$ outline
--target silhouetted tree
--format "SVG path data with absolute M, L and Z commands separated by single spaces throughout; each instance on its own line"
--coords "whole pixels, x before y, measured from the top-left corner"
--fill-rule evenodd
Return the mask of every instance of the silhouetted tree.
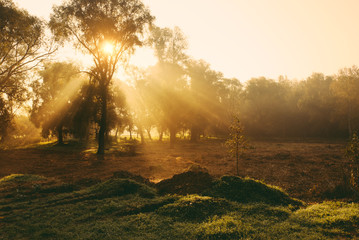
M 63 129 L 65 125 L 69 130 L 71 119 L 71 105 L 80 87 L 83 83 L 78 66 L 74 65 L 73 63 L 59 62 L 55 62 L 53 63 L 47 63 L 44 65 L 44 69 L 39 71 L 40 80 L 32 83 L 32 87 L 34 94 L 33 103 L 31 111 L 31 119 L 37 127 L 42 127 L 43 137 L 47 137 L 52 132 L 57 132 L 58 144 L 63 144 Z
M 349 136 L 352 136 L 353 130 L 355 128 L 359 128 L 359 113 L 358 115 L 359 109 L 359 69 L 356 65 L 351 68 L 345 68 L 341 69 L 335 77 L 335 81 L 331 85 L 333 93 L 337 98 L 337 110 L 342 111 L 342 116 L 345 116 L 347 125 L 347 129 Z
M 153 19 L 148 10 L 140 0 L 114 0 L 110 1 L 104 0 L 72 0 L 65 2 L 62 6 L 54 7 L 54 12 L 51 16 L 50 26 L 57 40 L 60 41 L 71 39 L 75 46 L 83 50 L 93 58 L 93 68 L 89 72 L 99 84 L 100 92 L 101 115 L 100 126 L 98 141 L 98 154 L 104 154 L 105 148 L 105 134 L 107 131 L 107 114 L 109 87 L 116 69 L 119 62 L 124 61 L 128 55 L 134 51 L 134 47 L 142 44 L 140 36 L 144 31 L 146 25 L 151 23 Z

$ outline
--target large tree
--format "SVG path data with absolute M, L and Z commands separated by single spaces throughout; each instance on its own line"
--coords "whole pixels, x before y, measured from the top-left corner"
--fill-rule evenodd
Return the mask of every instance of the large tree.
M 158 60 L 157 64 L 149 70 L 149 78 L 152 82 L 154 98 L 157 100 L 158 112 L 157 118 L 161 117 L 161 121 L 162 125 L 159 129 L 168 129 L 170 134 L 170 147 L 174 147 L 176 134 L 183 122 L 184 109 L 185 111 L 187 109 L 184 97 L 184 93 L 187 87 L 187 81 L 185 77 L 185 63 L 188 58 L 185 52 L 187 46 L 187 42 L 185 37 L 181 30 L 177 27 L 173 29 L 154 27 L 152 30 L 149 43 L 153 48 Z
M 140 0 L 71 0 L 64 3 L 60 6 L 54 8 L 54 13 L 51 15 L 50 26 L 58 41 L 71 40 L 75 46 L 91 56 L 93 60 L 93 66 L 89 73 L 99 82 L 100 90 L 101 114 L 100 127 L 98 139 L 98 154 L 104 154 L 105 148 L 105 134 L 107 130 L 107 116 L 108 92 L 111 81 L 120 61 L 124 60 L 127 56 L 133 52 L 135 47 L 142 44 L 141 37 L 145 30 L 147 25 L 151 23 L 153 19 L 149 11 Z
M 45 46 L 47 42 L 45 37 L 44 28 L 44 23 L 39 19 L 30 15 L 25 11 L 17 8 L 11 0 L 0 0 L 0 104 L 1 108 L 0 113 L 0 139 L 5 138 L 7 128 L 11 121 L 14 113 L 14 107 L 18 107 L 20 103 L 26 100 L 26 93 L 28 89 L 26 83 L 29 71 L 36 67 L 41 62 L 54 51 Z

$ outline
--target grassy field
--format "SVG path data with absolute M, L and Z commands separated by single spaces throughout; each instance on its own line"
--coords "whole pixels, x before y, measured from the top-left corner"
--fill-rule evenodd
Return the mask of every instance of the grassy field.
M 97 158 L 92 148 L 84 148 L 73 143 L 63 146 L 57 146 L 52 144 L 0 151 L 0 239 L 354 239 L 359 237 L 359 204 L 352 201 L 355 196 L 349 194 L 345 187 L 347 164 L 343 156 L 345 143 L 337 142 L 253 142 L 250 150 L 241 163 L 241 177 L 227 176 L 235 173 L 235 162 L 228 157 L 221 141 L 209 140 L 194 144 L 180 142 L 174 150 L 161 143 L 149 143 L 144 146 L 115 145 L 110 149 L 104 159 Z

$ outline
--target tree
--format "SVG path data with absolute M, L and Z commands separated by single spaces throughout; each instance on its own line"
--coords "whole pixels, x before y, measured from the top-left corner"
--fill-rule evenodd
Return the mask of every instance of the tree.
M 308 136 L 318 136 L 327 137 L 331 134 L 333 135 L 334 131 L 337 130 L 332 121 L 333 116 L 334 102 L 334 97 L 331 91 L 330 92 L 330 87 L 333 81 L 332 77 L 325 76 L 321 73 L 314 73 L 301 83 L 301 95 L 298 101 L 298 105 L 300 109 L 305 115 L 305 120 L 303 119 L 306 123 L 306 129 L 302 129 L 303 132 L 307 132 Z
M 45 46 L 47 42 L 44 31 L 44 23 L 39 19 L 33 16 L 29 15 L 26 11 L 18 9 L 11 0 L 0 0 L 0 103 L 1 107 L 0 116 L 0 139 L 3 140 L 6 135 L 6 129 L 9 126 L 14 115 L 14 108 L 18 106 L 27 99 L 26 94 L 28 89 L 26 81 L 28 78 L 29 71 L 33 69 L 51 54 L 55 51 Z
M 355 127 L 359 128 L 359 125 L 355 125 L 355 118 L 359 120 L 359 114 L 358 116 L 359 106 L 359 68 L 356 66 L 349 68 L 342 68 L 336 76 L 335 79 L 331 85 L 331 90 L 332 88 L 333 93 L 337 98 L 337 103 L 339 106 L 338 110 L 343 110 L 343 115 L 346 116 L 346 121 L 347 129 L 349 137 L 351 137 Z
M 193 60 L 189 60 L 187 64 L 187 73 L 189 77 L 190 81 L 190 93 L 189 95 L 190 103 L 188 104 L 190 109 L 189 114 L 187 121 L 189 125 L 191 133 L 191 141 L 196 142 L 199 138 L 201 133 L 211 124 L 224 117 L 219 110 L 220 110 L 220 101 L 218 93 L 218 86 L 219 82 L 222 77 L 222 74 L 211 69 L 209 64 L 202 60 L 197 61 Z
M 235 115 L 239 115 L 240 113 L 241 102 L 243 98 L 243 86 L 239 80 L 235 78 L 221 78 L 216 84 L 217 96 L 218 94 L 219 107 L 217 115 L 221 116 L 214 130 L 216 134 L 227 134 L 228 128 L 229 127 L 228 123 L 230 123 L 233 116 Z
M 285 136 L 286 124 L 286 115 L 288 111 L 287 102 L 287 97 L 288 89 L 286 85 L 280 82 L 262 77 L 258 78 L 253 78 L 246 83 L 246 88 L 244 92 L 244 99 L 241 112 L 242 112 L 242 121 L 249 133 L 256 135 L 266 136 L 281 135 Z
M 57 41 L 69 40 L 73 42 L 74 46 L 81 49 L 92 57 L 94 66 L 88 73 L 93 76 L 95 80 L 99 82 L 100 92 L 101 114 L 100 127 L 98 139 L 98 154 L 104 154 L 105 150 L 105 134 L 107 131 L 107 121 L 108 91 L 119 62 L 124 61 L 128 55 L 132 53 L 135 47 L 142 45 L 142 41 L 140 37 L 144 32 L 146 26 L 152 22 L 153 18 L 148 10 L 140 0 L 70 0 L 54 8 L 54 12 L 51 16 L 50 25 L 51 29 L 55 36 Z
M 228 150 L 232 157 L 235 157 L 236 161 L 236 170 L 238 176 L 239 174 L 239 161 L 242 157 L 243 159 L 244 154 L 248 148 L 249 147 L 247 138 L 243 135 L 243 129 L 238 116 L 234 116 L 231 124 L 229 129 L 230 131 L 229 135 L 229 139 L 225 143 L 228 149 Z
M 187 86 L 185 75 L 184 66 L 188 56 L 184 53 L 187 47 L 187 42 L 181 30 L 177 26 L 172 30 L 167 28 L 163 28 L 154 27 L 151 32 L 149 43 L 154 49 L 158 60 L 158 62 L 154 67 L 150 69 L 149 77 L 152 82 L 153 89 L 157 89 L 153 93 L 156 100 L 156 105 L 159 109 L 158 114 L 163 119 L 159 121 L 164 125 L 159 129 L 168 129 L 170 133 L 170 148 L 174 147 L 176 136 L 176 134 L 182 123 L 183 110 L 187 109 L 183 98 L 183 93 Z
M 74 97 L 80 88 L 84 81 L 81 78 L 79 67 L 72 63 L 62 62 L 55 62 L 53 63 L 48 63 L 44 64 L 44 69 L 39 72 L 41 79 L 38 81 L 32 83 L 32 86 L 34 94 L 33 105 L 31 111 L 31 119 L 37 127 L 41 126 L 42 128 L 43 137 L 48 137 L 53 132 L 57 132 L 58 143 L 63 145 L 63 128 L 66 126 L 69 130 L 71 119 L 71 106 L 75 97 Z

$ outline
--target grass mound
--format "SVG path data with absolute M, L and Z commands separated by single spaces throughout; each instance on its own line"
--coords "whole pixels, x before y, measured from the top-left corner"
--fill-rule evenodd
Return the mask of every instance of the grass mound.
M 188 171 L 183 173 L 175 175 L 171 179 L 166 179 L 156 184 L 156 187 L 161 195 L 166 193 L 186 195 L 187 194 L 198 194 L 211 187 L 213 182 L 213 177 L 206 172 L 200 171 Z
M 359 224 L 359 203 L 330 202 L 325 202 L 320 204 L 316 204 L 304 209 L 299 210 L 292 215 L 292 220 L 300 223 L 307 226 L 320 226 L 324 228 L 338 228 L 346 231 L 347 232 L 353 232 L 357 231 Z
M 104 198 L 109 197 L 122 196 L 130 194 L 138 194 L 142 197 L 154 197 L 156 193 L 155 189 L 152 188 L 146 185 L 142 184 L 130 179 L 113 178 L 88 188 L 86 191 L 88 194 L 95 195 L 98 197 L 102 197 Z
M 164 206 L 157 210 L 158 214 L 175 218 L 184 221 L 202 221 L 206 219 L 211 216 L 217 215 L 221 215 L 231 210 L 231 206 L 229 202 L 223 199 L 218 199 L 210 197 L 205 196 L 191 195 L 187 195 L 189 196 L 182 197 L 175 202 Z
M 153 186 L 154 184 L 147 179 L 139 175 L 136 175 L 131 173 L 127 171 L 118 171 L 113 173 L 113 178 L 131 179 L 132 180 L 136 181 L 136 182 L 145 184 L 149 186 Z
M 20 183 L 29 182 L 42 181 L 46 179 L 45 177 L 37 175 L 27 174 L 11 174 L 11 175 L 4 177 L 0 179 L 0 184 L 13 183 Z
M 259 181 L 248 178 L 243 178 L 232 176 L 223 176 L 222 178 L 214 182 L 214 184 L 212 188 L 204 192 L 205 195 L 216 197 L 222 197 L 232 201 L 234 201 L 242 203 L 261 202 L 273 205 L 289 205 L 300 206 L 303 204 L 299 201 L 291 198 L 284 192 L 279 189 L 265 184 Z
M 254 229 L 250 224 L 243 223 L 242 221 L 231 216 L 226 215 L 221 217 L 215 216 L 207 222 L 201 224 L 197 230 L 196 239 L 200 240 L 221 239 L 225 240 L 226 239 L 241 239 L 249 235 Z

